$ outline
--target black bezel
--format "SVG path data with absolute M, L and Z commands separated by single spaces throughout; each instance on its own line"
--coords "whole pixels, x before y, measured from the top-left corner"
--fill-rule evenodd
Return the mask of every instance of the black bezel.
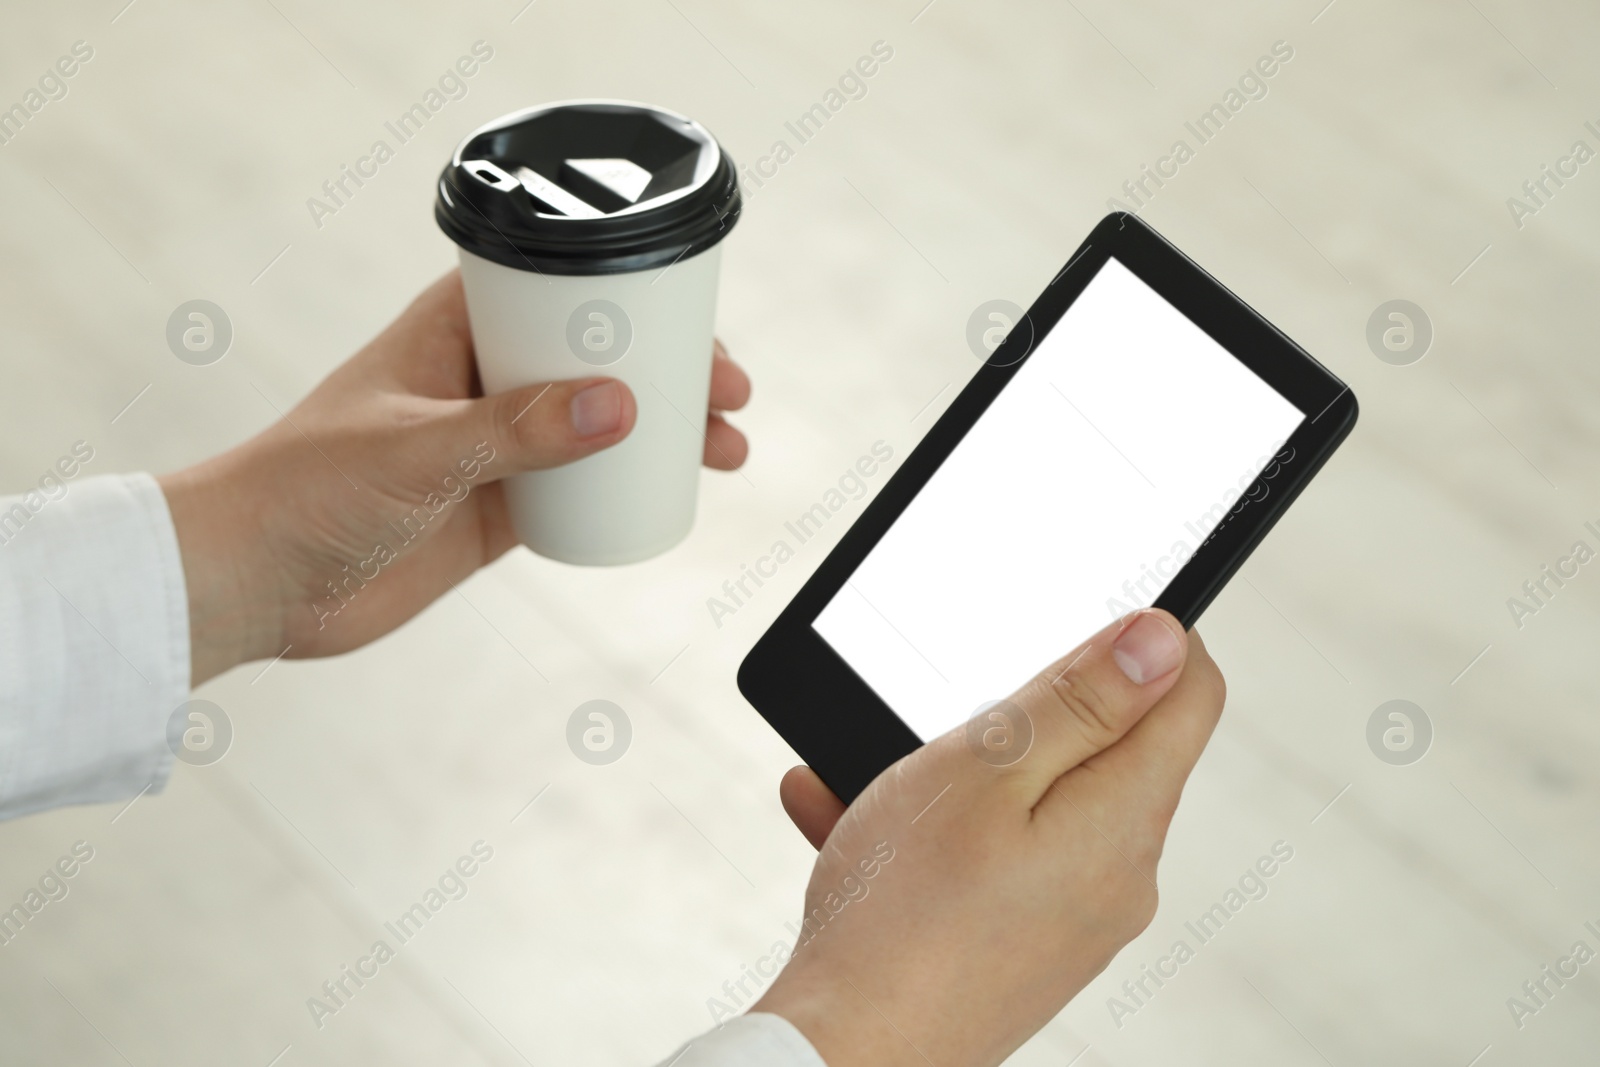
M 814 620 L 1028 358 L 1036 338 L 1044 338 L 1110 257 L 1118 260 L 1307 416 L 1275 459 L 1165 588 L 1155 605 L 1173 613 L 1188 629 L 1200 615 L 1354 426 L 1359 411 L 1353 392 L 1305 351 L 1136 216 L 1119 212 L 1104 218 L 948 408 L 742 662 L 737 678 L 740 691 L 844 802 L 852 801 L 880 772 L 923 743 L 811 626 Z

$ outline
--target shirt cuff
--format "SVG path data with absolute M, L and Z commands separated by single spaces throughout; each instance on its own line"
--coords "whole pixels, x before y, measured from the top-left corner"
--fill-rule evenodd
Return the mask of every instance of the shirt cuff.
M 739 1017 L 691 1041 L 658 1067 L 801 1067 L 826 1067 L 825 1063 L 807 1039 L 786 1018 L 770 1013 L 752 1012 Z
M 177 537 L 163 493 L 150 474 L 91 477 L 0 499 L 0 818 L 10 818 L 58 806 L 126 799 L 148 789 L 160 790 L 171 770 L 173 755 L 167 744 L 168 717 L 189 697 L 190 657 L 187 595 Z

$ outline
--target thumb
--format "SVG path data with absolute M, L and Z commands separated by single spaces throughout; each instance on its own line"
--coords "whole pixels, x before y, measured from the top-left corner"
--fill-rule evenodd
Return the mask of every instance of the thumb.
M 1006 739 L 1031 735 L 1031 743 L 1015 761 L 990 759 L 974 745 L 974 739 L 988 736 L 983 719 L 968 725 L 967 742 L 987 762 L 999 764 L 1026 794 L 1031 808 L 1059 777 L 1119 741 L 1175 685 L 1187 654 L 1187 636 L 1176 618 L 1164 611 L 1149 608 L 1120 619 L 1035 677 L 1008 700 L 986 710 L 985 714 L 1006 732 Z
M 598 377 L 536 384 L 471 401 L 456 419 L 455 431 L 475 442 L 486 441 L 493 447 L 494 457 L 485 464 L 490 481 L 522 471 L 546 469 L 563 465 L 617 444 L 629 435 L 637 419 L 637 402 L 627 386 L 616 379 Z

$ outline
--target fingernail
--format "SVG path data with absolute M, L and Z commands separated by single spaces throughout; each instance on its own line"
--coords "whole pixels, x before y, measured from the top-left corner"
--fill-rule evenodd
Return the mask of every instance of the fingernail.
M 1136 684 L 1143 685 L 1163 677 L 1178 667 L 1183 656 L 1180 642 L 1169 626 L 1154 614 L 1145 613 L 1141 615 L 1119 635 L 1113 646 L 1113 658 L 1127 677 Z
M 585 388 L 574 395 L 570 403 L 571 422 L 578 436 L 586 438 L 612 433 L 621 425 L 623 409 L 621 392 L 617 382 L 605 382 Z

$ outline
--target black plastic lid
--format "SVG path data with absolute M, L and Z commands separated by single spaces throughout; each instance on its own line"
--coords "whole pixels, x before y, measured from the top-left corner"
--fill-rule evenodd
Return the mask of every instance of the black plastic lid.
M 572 101 L 539 106 L 507 115 L 473 132 L 459 145 L 439 180 L 435 216 L 446 235 L 476 256 L 519 269 L 566 275 L 623 273 L 665 266 L 716 245 L 734 225 L 742 207 L 734 162 L 704 127 L 681 115 L 650 106 L 618 101 Z

